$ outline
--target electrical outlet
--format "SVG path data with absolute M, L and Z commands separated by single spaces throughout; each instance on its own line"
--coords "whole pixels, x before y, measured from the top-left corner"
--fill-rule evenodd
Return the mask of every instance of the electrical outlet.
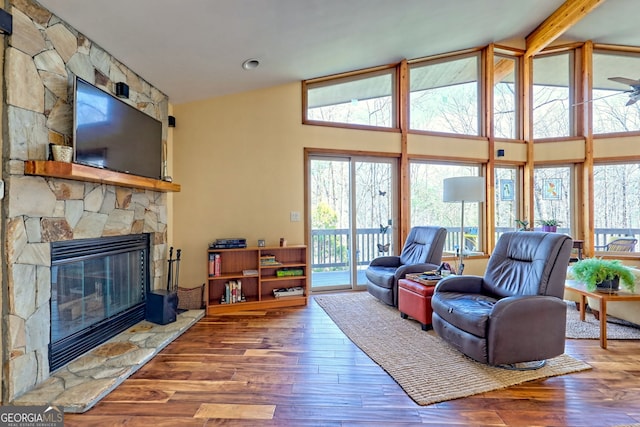
M 293 222 L 299 222 L 301 219 L 300 212 L 296 211 L 291 211 L 290 214 L 290 221 Z

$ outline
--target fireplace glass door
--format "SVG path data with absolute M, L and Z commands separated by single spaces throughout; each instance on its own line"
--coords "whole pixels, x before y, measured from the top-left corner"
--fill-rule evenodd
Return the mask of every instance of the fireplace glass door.
M 148 279 L 147 267 L 148 241 L 147 234 L 112 238 L 87 239 L 53 243 L 52 254 L 51 281 L 51 330 L 50 367 L 54 368 L 65 363 L 69 357 L 79 355 L 108 339 L 144 318 L 144 305 Z
M 52 267 L 52 314 L 58 317 L 52 316 L 52 340 L 57 341 L 140 303 L 144 301 L 144 273 L 141 269 L 142 265 L 139 252 L 129 252 L 73 262 Z

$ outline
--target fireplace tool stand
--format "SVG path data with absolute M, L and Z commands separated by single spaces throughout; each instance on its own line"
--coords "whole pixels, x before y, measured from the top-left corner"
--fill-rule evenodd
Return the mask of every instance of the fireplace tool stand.
M 154 290 L 148 293 L 146 303 L 145 317 L 147 321 L 163 325 L 170 323 L 175 322 L 178 311 L 178 299 L 177 292 L 178 284 L 179 266 L 181 254 L 181 249 L 177 249 L 175 260 L 173 256 L 174 247 L 170 247 L 169 252 L 167 280 L 167 285 L 166 289 L 162 289 Z M 176 271 L 174 276 L 174 264 Z

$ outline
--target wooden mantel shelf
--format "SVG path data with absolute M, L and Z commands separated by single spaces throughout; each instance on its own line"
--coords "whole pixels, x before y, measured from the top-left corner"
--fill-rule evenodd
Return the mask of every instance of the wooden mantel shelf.
M 151 190 L 161 192 L 179 192 L 181 189 L 180 185 L 170 182 L 122 173 L 112 171 L 78 164 L 53 161 L 43 161 L 31 160 L 25 162 L 24 171 L 26 175 L 33 175 L 83 181 L 114 185 L 134 188 Z

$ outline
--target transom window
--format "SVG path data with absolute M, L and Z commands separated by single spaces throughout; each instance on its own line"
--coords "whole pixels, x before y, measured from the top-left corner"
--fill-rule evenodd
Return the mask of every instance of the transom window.
M 395 69 L 385 69 L 385 70 L 341 78 L 307 83 L 306 88 L 306 121 L 314 121 L 389 128 L 396 126 L 395 77 Z
M 621 77 L 636 81 L 640 74 L 640 56 L 628 53 L 617 53 L 597 51 L 593 55 L 593 89 L 592 93 L 593 123 L 593 130 L 594 134 L 614 133 L 640 130 L 640 101 L 627 106 L 631 93 L 626 93 L 631 89 L 630 85 L 616 81 L 608 80 L 612 77 Z
M 533 58 L 533 121 L 534 139 L 543 138 L 564 137 L 572 135 L 572 123 L 571 119 L 572 105 L 571 65 L 573 61 L 573 52 L 564 52 L 559 54 L 545 55 Z
M 515 139 L 519 138 L 520 134 L 518 127 L 518 100 L 517 96 L 518 62 L 516 58 L 499 55 L 495 55 L 494 60 L 494 133 L 496 138 Z
M 410 68 L 410 129 L 470 135 L 479 135 L 480 123 L 479 93 L 480 59 L 479 52 L 469 55 L 412 64 Z

